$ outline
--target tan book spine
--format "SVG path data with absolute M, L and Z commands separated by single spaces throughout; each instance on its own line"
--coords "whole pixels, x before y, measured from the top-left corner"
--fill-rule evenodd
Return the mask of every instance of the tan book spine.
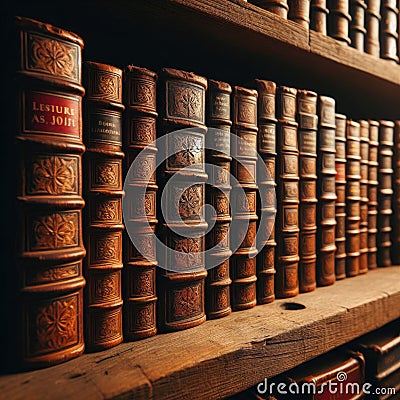
M 298 23 L 305 28 L 309 30 L 310 20 L 310 4 L 311 0 L 288 0 L 289 11 L 288 12 L 288 19 L 294 21 Z
M 380 54 L 381 58 L 389 60 L 397 63 L 399 62 L 398 49 L 398 41 L 399 37 L 398 26 L 399 11 L 398 6 L 398 2 L 395 0 L 382 0 L 381 5 L 381 16 L 382 16 L 380 28 Z
M 252 0 L 252 3 L 256 4 L 256 5 L 285 19 L 287 19 L 289 6 L 288 8 L 288 5 L 287 0 Z
M 350 44 L 349 29 L 350 25 L 351 17 L 349 13 L 349 0 L 328 0 L 329 17 L 328 30 L 328 34 L 332 37 L 344 44 L 348 45 Z
M 381 19 L 380 8 L 381 0 L 366 0 L 367 7 L 366 12 L 366 17 L 365 21 L 366 27 L 365 52 L 372 55 L 376 57 L 380 57 L 380 44 L 379 40 L 380 34 L 380 23 Z
M 310 29 L 311 29 L 324 35 L 327 35 L 327 20 L 329 12 L 327 7 L 326 0 L 311 0 L 310 13 Z
M 393 212 L 392 225 L 393 229 L 392 246 L 392 252 L 391 256 L 393 264 L 400 265 L 400 119 L 395 122 L 395 127 L 394 144 L 395 142 L 394 153 L 393 166 L 394 170 L 393 183 L 394 192 L 393 207 Z
M 350 38 L 351 46 L 360 51 L 364 53 L 365 45 L 365 40 L 366 30 L 365 26 L 366 14 L 366 10 L 367 6 L 364 0 L 350 0 L 350 14 L 351 18 L 350 27 Z

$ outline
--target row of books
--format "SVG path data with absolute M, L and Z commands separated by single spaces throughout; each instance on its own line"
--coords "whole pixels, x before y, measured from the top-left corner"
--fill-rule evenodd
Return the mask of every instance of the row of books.
M 334 38 L 344 45 L 349 45 L 360 51 L 398 63 L 399 59 L 399 2 L 394 0 L 288 0 L 251 0 L 250 2 L 278 15 L 283 18 L 295 21 L 306 28 Z
M 391 264 L 391 251 L 398 248 L 400 233 L 396 230 L 392 247 L 392 208 L 398 220 L 400 204 L 398 191 L 392 207 L 392 192 L 400 187 L 400 123 L 388 121 L 353 121 L 335 112 L 335 99 L 257 79 L 247 87 L 233 86 L 181 70 L 164 68 L 159 73 L 131 65 L 124 69 L 95 62 L 81 62 L 82 39 L 75 34 L 27 18 L 17 17 L 18 69 L 14 78 L 17 100 L 14 162 L 18 177 L 15 204 L 18 220 L 14 266 L 18 271 L 18 298 L 15 304 L 19 321 L 19 357 L 28 368 L 63 362 L 84 352 L 106 349 L 127 340 L 141 339 L 158 333 L 189 328 L 236 311 L 315 289 L 374 268 Z M 209 203 L 215 211 L 206 219 L 204 204 Z M 157 145 L 156 138 L 165 138 L 164 146 Z M 396 154 L 392 151 L 396 131 Z M 396 159 L 396 176 L 391 165 Z

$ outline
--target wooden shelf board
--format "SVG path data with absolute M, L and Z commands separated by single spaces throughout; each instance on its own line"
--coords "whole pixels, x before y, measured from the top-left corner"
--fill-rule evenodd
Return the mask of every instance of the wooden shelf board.
M 84 398 L 88 399 L 170 399 L 179 398 L 202 399 L 215 399 L 241 391 L 266 378 L 273 376 L 352 340 L 393 320 L 400 317 L 400 266 L 377 269 L 364 275 L 339 281 L 332 286 L 319 288 L 314 292 L 303 294 L 291 299 L 281 299 L 267 305 L 260 305 L 246 311 L 236 312 L 222 319 L 209 321 L 195 328 L 179 332 L 163 334 L 137 342 L 125 343 L 104 352 L 84 355 L 67 363 L 41 370 L 1 376 L 0 385 L 3 398 L 39 400 Z M 306 307 L 300 310 L 285 310 L 285 303 L 297 303 Z

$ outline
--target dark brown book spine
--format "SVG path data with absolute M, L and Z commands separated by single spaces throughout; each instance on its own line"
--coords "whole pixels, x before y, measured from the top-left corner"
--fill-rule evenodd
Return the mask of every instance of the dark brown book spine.
M 83 230 L 87 255 L 84 261 L 84 275 L 87 283 L 85 290 L 85 344 L 88 351 L 98 351 L 114 346 L 122 342 L 122 293 L 121 284 L 122 256 L 122 185 L 122 114 L 124 107 L 122 103 L 122 70 L 109 65 L 92 62 L 84 62 L 84 83 L 86 91 L 84 102 L 84 141 L 86 148 L 83 164 L 87 177 L 84 181 L 84 192 L 86 204 L 84 215 L 85 226 Z
M 288 19 L 296 22 L 303 26 L 304 28 L 309 29 L 310 21 L 310 0 L 288 0 L 289 11 L 288 12 Z
M 379 40 L 380 34 L 380 23 L 381 19 L 380 8 L 381 0 L 366 0 L 367 7 L 366 11 L 365 22 L 366 31 L 365 44 L 365 52 L 372 55 L 376 57 L 380 57 L 380 44 Z
M 394 122 L 382 120 L 379 123 L 379 137 L 378 160 L 379 164 L 378 171 L 378 197 L 377 246 L 378 250 L 377 255 L 377 261 L 378 267 L 383 267 L 391 265 L 391 259 L 390 252 L 392 243 L 391 236 L 392 229 L 391 225 L 392 207 L 391 203 L 393 194 L 392 182 L 393 170 L 392 164 L 394 140 Z
M 350 44 L 349 29 L 351 18 L 349 11 L 349 0 L 328 0 L 329 17 L 328 26 L 328 34 L 332 37 L 344 44 L 348 45 Z
M 379 124 L 377 121 L 369 120 L 369 145 L 368 190 L 368 266 L 369 270 L 377 268 L 377 226 L 378 204 L 378 165 L 379 167 L 378 158 L 379 134 Z
M 14 332 L 20 338 L 19 348 L 13 356 L 26 368 L 42 367 L 63 362 L 80 355 L 84 351 L 83 330 L 83 288 L 86 282 L 82 276 L 82 263 L 85 253 L 82 237 L 82 210 L 84 203 L 82 196 L 82 154 L 85 149 L 82 140 L 82 123 L 81 106 L 84 89 L 81 84 L 81 53 L 83 46 L 83 40 L 74 34 L 44 23 L 16 16 L 17 42 L 17 69 L 16 73 L 17 125 L 15 129 L 15 159 L 19 173 L 16 185 L 17 233 L 15 258 L 14 263 L 19 275 L 19 295 L 15 310 L 21 324 Z
M 257 177 L 261 202 L 258 203 L 258 210 L 259 224 L 257 238 L 257 246 L 259 253 L 257 256 L 257 303 L 262 304 L 272 302 L 275 298 L 274 286 L 275 268 L 275 250 L 276 246 L 275 235 L 276 201 L 275 191 L 276 189 L 275 174 L 276 154 L 276 119 L 275 108 L 276 86 L 275 82 L 260 80 L 256 80 L 256 85 L 258 93 L 258 151 L 264 163 L 265 167 L 259 168 Z
M 368 186 L 369 180 L 368 176 L 369 168 L 369 121 L 361 120 L 359 121 L 360 127 L 360 154 L 361 158 L 360 163 L 360 177 L 361 175 L 360 184 L 360 251 L 359 274 L 363 274 L 368 272 L 368 204 L 369 200 L 368 195 Z
M 156 269 L 158 262 L 156 251 L 155 229 L 157 222 L 156 206 L 157 184 L 155 171 L 157 150 L 155 143 L 156 137 L 156 90 L 157 74 L 151 70 L 131 65 L 124 68 L 123 83 L 123 100 L 125 107 L 123 134 L 123 147 L 125 155 L 125 181 L 124 186 L 125 190 L 124 221 L 127 229 L 124 236 L 123 259 L 124 263 L 123 276 L 123 297 L 124 301 L 123 318 L 124 340 L 136 340 L 156 334 Z M 134 166 L 130 168 L 134 161 Z
M 396 0 L 381 0 L 381 12 L 380 41 L 380 54 L 381 58 L 393 61 L 397 63 L 399 62 L 398 49 L 398 41 L 399 37 L 398 26 L 399 11 Z
M 287 0 L 252 0 L 252 3 L 256 4 L 256 5 L 285 19 L 287 19 L 288 12 L 289 6 L 288 8 Z
M 231 143 L 233 162 L 232 174 L 236 178 L 236 182 L 233 186 L 231 196 L 233 206 L 232 217 L 231 241 L 233 252 L 230 262 L 230 269 L 232 281 L 231 292 L 231 300 L 233 310 L 247 309 L 256 306 L 256 258 L 257 250 L 256 246 L 257 202 L 257 191 L 258 187 L 256 183 L 257 151 L 257 101 L 258 95 L 256 90 L 236 86 L 233 90 L 233 100 L 232 109 L 234 142 Z
M 317 199 L 317 135 L 318 127 L 317 106 L 317 93 L 305 90 L 297 90 L 297 97 L 298 144 L 299 150 L 299 227 L 300 231 L 299 236 L 299 286 L 300 292 L 308 292 L 313 291 L 316 287 L 316 241 L 317 223 L 316 219 Z
M 319 118 L 319 124 L 317 140 L 317 153 L 318 189 L 317 196 L 318 200 L 317 213 L 317 284 L 320 286 L 332 285 L 335 281 L 335 254 L 336 250 L 335 239 L 336 220 L 335 215 L 336 192 L 335 185 L 336 176 L 335 161 L 335 132 L 336 128 L 335 121 L 335 99 L 325 96 L 319 96 L 319 108 L 318 112 Z
M 193 73 L 164 67 L 161 74 L 160 93 L 158 99 L 161 118 L 158 134 L 165 140 L 160 156 L 164 160 L 160 173 L 160 183 L 163 189 L 160 193 L 160 234 L 164 244 L 164 249 L 160 255 L 158 275 L 158 323 L 161 330 L 166 331 L 179 330 L 197 326 L 206 320 L 204 295 L 207 272 L 205 268 L 205 234 L 208 226 L 205 220 L 205 184 L 206 178 L 204 149 L 206 128 L 205 123 L 205 95 L 208 80 Z
M 297 132 L 298 125 L 296 121 L 296 99 L 297 89 L 281 86 L 277 92 L 277 114 L 278 118 L 277 133 L 277 148 L 280 149 L 280 154 L 277 158 L 277 201 L 276 237 L 277 245 L 275 261 L 276 268 L 275 291 L 277 297 L 284 298 L 296 296 L 299 292 L 298 268 L 299 262 L 299 217 L 298 213 L 299 203 L 299 177 L 298 166 L 299 152 Z
M 335 257 L 335 272 L 336 280 L 344 279 L 346 276 L 346 165 L 347 161 L 346 156 L 346 116 L 342 114 L 336 114 L 335 118 L 336 128 L 335 146 L 336 150 L 335 160 L 336 176 L 335 188 L 336 192 L 335 216 L 336 220 L 335 241 L 336 248 Z
M 350 278 L 359 274 L 360 264 L 360 181 L 361 177 L 360 172 L 360 125 L 357 121 L 348 120 L 346 134 L 346 153 L 347 157 L 346 180 L 347 180 L 346 187 L 346 251 L 347 255 L 346 264 L 346 275 Z
M 206 259 L 206 265 L 216 265 L 212 268 L 209 268 L 206 283 L 206 309 L 207 317 L 211 319 L 225 316 L 231 313 L 230 296 L 230 287 L 231 283 L 229 267 L 229 258 L 232 253 L 230 249 L 230 236 L 229 231 L 231 222 L 230 209 L 230 166 L 232 158 L 230 154 L 230 130 L 232 123 L 230 116 L 230 97 L 232 90 L 229 84 L 209 79 L 208 83 L 206 119 L 208 130 L 206 136 L 206 150 L 207 172 L 211 186 L 206 186 L 206 203 L 211 205 L 215 211 L 215 216 L 207 216 L 207 221 L 211 223 L 213 227 L 206 237 L 206 248 L 209 253 Z
M 395 122 L 395 129 L 394 144 L 395 142 L 393 163 L 394 173 L 393 180 L 394 196 L 392 204 L 393 210 L 392 225 L 393 229 L 392 244 L 392 252 L 391 256 L 393 264 L 400 265 L 400 120 L 395 121 Z
M 351 46 L 360 51 L 364 53 L 365 45 L 365 38 L 366 32 L 365 23 L 366 15 L 365 17 L 367 7 L 364 0 L 350 0 L 350 14 L 351 18 L 350 27 L 350 36 Z
M 327 35 L 327 20 L 329 12 L 326 4 L 326 0 L 311 0 L 310 11 L 310 29 L 318 32 L 324 35 Z

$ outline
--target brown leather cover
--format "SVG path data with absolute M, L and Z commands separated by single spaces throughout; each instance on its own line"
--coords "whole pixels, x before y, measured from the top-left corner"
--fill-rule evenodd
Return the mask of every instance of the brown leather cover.
M 349 0 L 328 0 L 329 18 L 328 31 L 328 35 L 345 44 L 350 45 L 349 29 L 351 18 L 349 11 Z
M 80 355 L 84 351 L 83 330 L 83 288 L 86 282 L 82 276 L 82 263 L 85 253 L 82 237 L 82 219 L 81 214 L 84 203 L 82 196 L 82 177 L 81 158 L 85 148 L 82 142 L 82 126 L 81 103 L 84 90 L 81 84 L 81 53 L 83 46 L 83 40 L 74 34 L 48 24 L 17 16 L 16 27 L 18 36 L 16 84 L 18 111 L 15 142 L 15 157 L 19 171 L 16 187 L 17 228 L 15 268 L 19 270 L 19 298 L 15 310 L 20 319 L 20 326 L 14 332 L 20 339 L 20 345 L 15 354 L 24 367 L 41 367 L 63 362 Z
M 392 226 L 391 225 L 392 207 L 391 202 L 393 194 L 393 188 L 392 181 L 393 171 L 392 164 L 394 140 L 394 124 L 392 121 L 380 120 L 379 125 L 378 172 L 378 197 L 377 246 L 378 250 L 377 255 L 377 261 L 378 267 L 382 267 L 391 265 L 390 249 L 392 244 L 391 239 Z
M 167 248 L 173 249 L 175 253 L 165 252 L 163 257 L 166 268 L 174 267 L 175 271 L 159 268 L 157 273 L 158 281 L 158 324 L 161 330 L 166 331 L 180 330 L 196 326 L 204 322 L 206 318 L 204 297 L 206 272 L 204 254 L 207 225 L 204 214 L 206 173 L 204 159 L 204 148 L 206 128 L 205 123 L 205 95 L 208 80 L 193 73 L 164 67 L 161 72 L 159 88 L 158 105 L 161 117 L 158 135 L 169 134 L 166 145 L 174 154 L 168 158 L 166 154 L 161 154 L 162 159 L 166 159 L 160 167 L 160 184 L 162 188 L 167 200 L 165 210 L 167 215 L 160 214 L 161 223 L 159 233 Z M 191 127 L 196 129 L 182 132 L 178 130 Z M 166 187 L 171 176 L 175 180 Z
M 84 104 L 84 142 L 86 146 L 86 152 L 83 159 L 85 172 L 84 191 L 86 206 L 84 212 L 84 236 L 87 255 L 84 261 L 84 272 L 87 284 L 85 290 L 85 342 L 87 350 L 94 351 L 105 349 L 116 345 L 122 342 L 122 293 L 121 284 L 122 256 L 122 185 L 122 114 L 124 107 L 122 103 L 122 70 L 109 65 L 86 61 L 83 66 L 85 93 Z
M 318 32 L 324 35 L 327 35 L 327 20 L 329 12 L 327 7 L 326 0 L 311 0 L 310 13 L 310 29 Z
M 395 131 L 394 140 L 395 144 L 394 149 L 394 160 L 393 165 L 394 169 L 393 190 L 394 188 L 393 211 L 392 224 L 393 229 L 392 244 L 392 251 L 391 256 L 393 264 L 400 265 L 400 119 L 395 122 Z
M 398 29 L 399 25 L 399 12 L 398 5 L 399 3 L 394 0 L 381 0 L 381 11 L 380 40 L 380 56 L 385 59 L 393 61 L 397 63 L 399 62 L 398 49 L 398 45 L 399 33 Z
M 233 121 L 232 133 L 241 139 L 246 141 L 247 146 L 239 145 L 235 142 L 231 144 L 233 161 L 232 173 L 238 183 L 233 185 L 231 198 L 237 202 L 232 217 L 238 224 L 237 230 L 231 230 L 231 242 L 234 247 L 238 247 L 230 259 L 230 269 L 232 281 L 231 294 L 232 310 L 239 310 L 251 308 L 256 304 L 256 257 L 257 252 L 256 243 L 257 205 L 256 199 L 258 187 L 256 183 L 257 141 L 257 101 L 258 95 L 256 90 L 235 86 L 233 90 L 232 115 Z M 247 201 L 243 199 L 243 190 Z
M 365 52 L 372 55 L 376 57 L 380 57 L 380 44 L 379 40 L 380 34 L 380 23 L 381 19 L 380 8 L 381 0 L 366 0 L 367 7 L 366 11 L 365 22 L 366 31 L 365 44 Z
M 316 241 L 317 223 L 316 219 L 317 199 L 317 133 L 318 129 L 317 104 L 317 93 L 306 90 L 297 90 L 297 97 L 298 144 L 299 148 L 299 176 L 300 180 L 299 185 L 299 254 L 300 259 L 299 264 L 299 286 L 300 292 L 306 292 L 313 291 L 316 287 Z
M 277 205 L 276 234 L 277 245 L 275 261 L 276 268 L 275 291 L 277 297 L 284 298 L 296 296 L 299 292 L 298 270 L 299 258 L 299 217 L 298 213 L 299 203 L 299 176 L 298 167 L 299 151 L 297 133 L 298 124 L 296 120 L 296 99 L 297 89 L 281 86 L 277 92 L 277 115 L 278 119 L 277 146 L 280 150 L 277 159 L 277 173 L 276 177 L 277 187 Z
M 126 232 L 124 236 L 124 268 L 123 273 L 124 297 L 123 324 L 125 340 L 136 340 L 156 334 L 156 268 L 158 264 L 154 234 L 157 222 L 156 213 L 156 197 L 158 188 L 154 171 L 157 149 L 153 143 L 156 139 L 156 88 L 157 74 L 150 70 L 136 66 L 130 65 L 124 68 L 123 89 L 123 101 L 126 108 L 124 118 L 124 136 L 123 143 L 125 155 L 125 180 L 131 189 L 146 187 L 144 197 L 136 196 L 126 196 L 133 203 L 125 217 L 125 223 L 129 225 L 129 233 L 135 236 L 135 246 Z M 133 161 L 137 166 L 134 170 L 127 173 Z M 146 147 L 146 152 L 138 155 Z
M 310 19 L 310 4 L 311 0 L 288 0 L 289 11 L 288 12 L 288 19 L 296 22 L 303 26 L 304 28 L 309 29 Z
M 335 114 L 336 132 L 335 143 L 336 153 L 335 157 L 336 179 L 336 184 L 335 188 L 337 197 L 335 205 L 335 216 L 336 220 L 335 241 L 336 248 L 335 257 L 335 272 L 336 280 L 344 279 L 346 276 L 346 233 L 345 229 L 346 225 L 346 165 L 347 161 L 346 156 L 346 123 L 347 117 L 342 114 Z
M 287 0 L 252 0 L 252 4 L 253 3 L 260 7 L 281 17 L 285 19 L 287 19 L 288 12 L 289 6 L 288 8 Z
M 365 37 L 366 33 L 365 24 L 366 4 L 364 0 L 350 0 L 350 14 L 351 18 L 350 27 L 350 38 L 351 46 L 360 51 L 364 53 Z
M 273 81 L 257 80 L 255 81 L 258 94 L 258 152 L 265 164 L 266 169 L 259 170 L 257 178 L 260 197 L 263 201 L 258 203 L 258 211 L 259 221 L 257 239 L 257 246 L 259 253 L 257 256 L 257 303 L 263 304 L 272 302 L 275 298 L 274 286 L 275 268 L 275 250 L 276 246 L 275 235 L 276 201 L 275 191 L 276 185 L 275 179 L 276 149 L 276 116 L 275 109 L 276 85 Z M 260 226 L 261 222 L 260 214 L 264 212 L 265 226 Z M 268 171 L 269 176 L 264 176 L 261 171 Z M 263 233 L 267 232 L 271 229 L 269 237 Z
M 206 281 L 206 309 L 207 317 L 211 319 L 225 316 L 231 313 L 230 298 L 230 286 L 231 282 L 229 270 L 229 258 L 232 253 L 230 249 L 229 230 L 231 221 L 229 200 L 231 188 L 230 183 L 230 164 L 232 159 L 230 155 L 230 130 L 232 123 L 230 116 L 230 97 L 232 90 L 229 84 L 209 79 L 206 101 L 207 110 L 206 115 L 207 128 L 215 128 L 208 131 L 206 135 L 206 150 L 207 172 L 212 186 L 206 186 L 206 195 L 207 203 L 213 207 L 216 213 L 213 222 L 209 216 L 206 221 L 216 224 L 206 236 L 206 247 L 209 252 L 210 261 L 215 262 L 221 260 L 214 268 L 209 269 Z M 220 168 L 215 170 L 214 165 Z
M 335 281 L 335 253 L 336 249 L 335 240 L 335 231 L 336 227 L 335 210 L 336 197 L 335 182 L 336 177 L 335 160 L 335 131 L 336 127 L 335 122 L 335 99 L 325 96 L 319 96 L 318 105 L 319 124 L 317 142 L 317 161 L 318 181 L 317 196 L 318 200 L 317 211 L 317 284 L 321 286 L 332 285 Z

